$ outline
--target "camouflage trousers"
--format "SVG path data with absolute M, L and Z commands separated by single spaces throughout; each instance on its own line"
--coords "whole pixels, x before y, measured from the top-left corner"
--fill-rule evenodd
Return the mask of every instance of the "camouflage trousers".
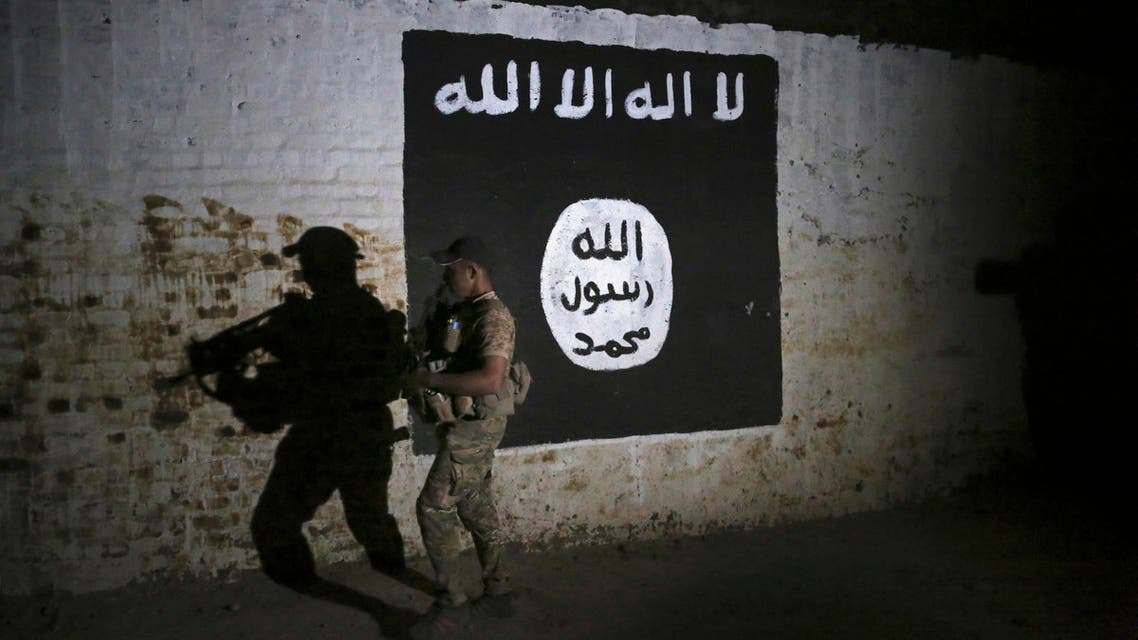
M 437 601 L 444 606 L 460 606 L 469 598 L 462 588 L 458 563 L 462 547 L 461 533 L 463 529 L 470 533 L 480 562 L 485 593 L 500 594 L 509 592 L 509 577 L 502 564 L 502 539 L 497 512 L 491 488 L 494 451 L 504 435 L 506 417 L 478 421 L 445 423 L 438 428 L 439 449 L 417 501 L 416 510 L 424 544 L 442 592 Z

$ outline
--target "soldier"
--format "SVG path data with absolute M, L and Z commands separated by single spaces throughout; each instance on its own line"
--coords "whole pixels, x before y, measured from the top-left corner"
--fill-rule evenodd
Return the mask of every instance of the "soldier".
M 457 326 L 459 342 L 442 372 L 419 367 L 414 376 L 418 388 L 445 394 L 452 400 L 453 419 L 438 423 L 438 451 L 417 502 L 417 514 L 426 550 L 434 568 L 440 592 L 424 624 L 429 625 L 457 619 L 468 600 L 457 579 L 461 529 L 470 531 L 481 566 L 484 590 L 474 609 L 484 608 L 497 615 L 508 615 L 510 580 L 502 562 L 502 538 L 491 486 L 494 451 L 501 441 L 514 404 L 506 382 L 515 347 L 515 321 L 505 304 L 497 297 L 490 278 L 495 264 L 492 250 L 478 237 L 461 237 L 445 249 L 431 254 L 435 262 L 446 267 L 444 282 L 455 299 L 460 301 L 450 324 L 452 332 Z

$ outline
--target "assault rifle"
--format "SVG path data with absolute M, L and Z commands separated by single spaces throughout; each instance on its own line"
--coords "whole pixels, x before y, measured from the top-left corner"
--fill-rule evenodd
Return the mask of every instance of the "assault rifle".
M 427 368 L 433 372 L 444 371 L 456 345 L 445 344 L 448 324 L 452 322 L 452 307 L 445 302 L 445 285 L 440 285 L 432 298 L 428 298 L 425 305 L 427 309 L 421 321 L 407 332 L 410 355 L 407 373 L 411 379 L 419 368 Z M 424 422 L 453 422 L 455 417 L 451 398 L 446 394 L 430 389 L 417 389 L 410 385 L 406 394 L 408 403 Z
M 424 389 L 408 396 L 409 403 L 426 422 L 448 422 L 476 415 L 486 409 L 486 403 L 493 399 L 492 410 L 498 415 L 512 415 L 516 407 L 526 400 L 533 378 L 527 365 L 518 359 L 508 365 L 505 393 L 496 394 L 496 400 L 491 396 L 484 396 L 476 406 L 476 398 L 468 396 L 451 397 L 436 390 Z M 443 303 L 442 286 L 436 294 L 432 311 L 426 313 L 419 325 L 410 331 L 411 357 L 411 376 L 419 367 L 425 367 L 434 372 L 446 370 L 459 345 L 461 329 L 455 308 Z

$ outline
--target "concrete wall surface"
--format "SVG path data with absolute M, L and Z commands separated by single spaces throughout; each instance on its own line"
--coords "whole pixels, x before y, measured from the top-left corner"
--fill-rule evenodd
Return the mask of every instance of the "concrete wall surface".
M 291 0 L 0 0 L 0 73 L 3 177 L 0 200 L 0 593 L 50 589 L 85 592 L 171 574 L 215 575 L 257 566 L 248 521 L 270 467 L 277 437 L 247 433 L 226 408 L 188 384 L 157 392 L 153 382 L 185 367 L 183 346 L 278 303 L 284 292 L 302 287 L 279 250 L 310 225 L 346 228 L 362 245 L 361 281 L 385 304 L 407 310 L 402 217 L 402 32 L 425 29 L 716 53 L 771 55 L 779 64 L 778 178 L 784 395 L 782 422 L 739 429 L 506 449 L 498 455 L 497 490 L 509 538 L 530 547 L 692 534 L 882 508 L 951 488 L 1030 448 L 1020 389 L 1022 347 L 1013 297 L 978 295 L 972 280 L 983 259 L 1013 259 L 1049 232 L 1039 213 L 1071 197 L 1069 171 L 1082 161 L 1073 144 L 1091 113 L 1072 78 L 990 57 L 956 59 L 941 51 L 860 46 L 856 38 L 778 32 L 760 24 L 705 25 L 692 18 L 519 5 L 499 1 Z M 390 495 L 411 554 L 421 552 L 413 504 L 431 460 L 399 444 Z M 361 557 L 334 498 L 306 529 L 323 564 Z M 524 408 L 511 428 L 525 428 Z

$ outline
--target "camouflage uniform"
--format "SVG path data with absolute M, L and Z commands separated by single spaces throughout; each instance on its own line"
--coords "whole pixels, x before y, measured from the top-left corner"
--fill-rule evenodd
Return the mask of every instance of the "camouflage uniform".
M 457 582 L 462 527 L 470 532 L 480 561 L 486 594 L 498 595 L 509 591 L 509 577 L 502 565 L 501 550 L 503 543 L 491 487 L 494 452 L 504 434 L 508 415 L 513 411 L 512 398 L 489 396 L 474 398 L 474 414 L 438 426 L 439 449 L 417 502 L 417 514 L 425 547 L 443 592 L 438 601 L 445 606 L 459 606 L 467 599 Z M 457 314 L 462 328 L 460 345 L 446 371 L 459 373 L 480 368 L 486 357 L 499 356 L 510 362 L 514 353 L 515 323 L 508 309 L 492 291 L 464 305 Z

